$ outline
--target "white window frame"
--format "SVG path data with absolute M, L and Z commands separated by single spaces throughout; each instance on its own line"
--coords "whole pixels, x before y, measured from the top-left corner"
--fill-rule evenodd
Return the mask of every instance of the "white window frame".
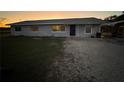
M 65 29 L 64 31 L 53 31 L 52 26 L 54 26 L 53 24 L 51 27 L 52 33 L 65 33 L 66 31 L 66 25 L 64 25 Z
M 92 25 L 85 25 L 85 29 L 84 33 L 87 34 L 92 34 Z M 86 27 L 89 26 L 91 27 L 91 33 L 86 33 Z
M 39 30 L 39 26 L 30 26 L 30 30 L 33 32 L 38 32 Z M 37 27 L 38 30 L 32 30 L 32 27 Z
M 22 27 L 20 26 L 16 26 L 14 27 L 14 31 L 19 32 L 23 31 L 22 30 Z M 18 27 L 21 29 L 19 30 L 17 30 Z

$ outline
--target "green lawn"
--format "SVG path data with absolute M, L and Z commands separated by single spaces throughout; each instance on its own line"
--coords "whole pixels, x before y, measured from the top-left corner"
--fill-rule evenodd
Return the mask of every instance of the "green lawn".
M 49 70 L 50 65 L 55 61 L 55 58 L 61 54 L 63 47 L 63 43 L 64 39 L 62 38 L 42 38 L 24 37 L 2 37 L 0 42 L 1 48 L 0 47 L 1 57 L 2 67 L 1 72 L 2 70 L 2 76 L 1 80 L 4 81 L 47 81 L 46 78 L 47 73 Z

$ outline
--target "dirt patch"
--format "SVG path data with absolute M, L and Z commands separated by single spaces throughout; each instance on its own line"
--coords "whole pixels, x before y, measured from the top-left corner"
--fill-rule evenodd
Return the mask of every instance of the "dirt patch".
M 56 60 L 54 64 L 50 67 L 50 70 L 48 74 L 47 80 L 50 81 L 71 82 L 85 82 L 104 81 L 124 81 L 124 63 L 123 65 L 124 59 L 124 46 L 116 45 L 105 41 L 97 40 L 99 39 L 83 38 L 67 38 L 64 43 L 64 46 L 63 55 L 59 56 Z
M 90 72 L 91 68 L 84 63 L 83 61 L 86 60 L 86 56 L 87 58 L 87 62 L 88 61 L 90 60 L 87 55 L 85 56 L 83 58 L 80 54 L 80 50 L 79 52 L 80 48 L 78 47 L 80 47 L 80 43 L 77 43 L 77 39 L 78 40 L 77 38 L 75 42 L 75 40 L 71 42 L 70 43 L 70 39 L 67 39 L 64 43 L 64 54 L 62 56 L 57 58 L 56 62 L 51 66 L 50 73 L 48 75 L 48 79 L 46 80 L 51 81 L 60 81 L 64 82 L 71 81 L 75 82 L 82 81 L 94 81 L 96 78 L 94 76 L 90 76 Z M 77 47 L 74 46 L 76 45 Z M 85 53 L 83 54 L 85 55 Z

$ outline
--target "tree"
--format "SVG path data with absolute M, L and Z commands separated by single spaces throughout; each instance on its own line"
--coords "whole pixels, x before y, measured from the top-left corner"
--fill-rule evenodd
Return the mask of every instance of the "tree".
M 107 17 L 103 20 L 112 21 L 117 18 L 117 15 L 114 15 L 112 16 Z

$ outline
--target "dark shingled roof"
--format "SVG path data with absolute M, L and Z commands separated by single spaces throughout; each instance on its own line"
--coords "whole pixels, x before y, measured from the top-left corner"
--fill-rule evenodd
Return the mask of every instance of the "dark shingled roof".
M 94 18 L 73 18 L 71 19 L 58 19 L 44 20 L 36 20 L 24 21 L 15 23 L 7 24 L 10 25 L 15 26 L 13 25 L 17 26 L 24 25 L 24 26 L 29 25 L 39 25 L 52 24 L 101 24 L 106 22 L 100 19 Z

